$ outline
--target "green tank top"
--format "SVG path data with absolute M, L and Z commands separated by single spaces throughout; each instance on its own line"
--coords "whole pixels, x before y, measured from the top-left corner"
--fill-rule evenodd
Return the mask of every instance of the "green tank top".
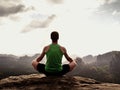
M 49 49 L 46 53 L 46 57 L 47 59 L 45 69 L 47 72 L 57 72 L 62 70 L 62 66 L 61 63 L 62 65 L 62 60 L 63 54 L 61 50 L 59 45 L 57 44 L 51 44 Z

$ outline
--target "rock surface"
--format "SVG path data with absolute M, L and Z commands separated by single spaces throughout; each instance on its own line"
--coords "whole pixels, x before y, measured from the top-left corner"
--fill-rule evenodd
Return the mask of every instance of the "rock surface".
M 11 76 L 7 78 L 0 80 L 0 90 L 120 90 L 120 86 L 119 84 L 107 83 L 102 83 L 97 81 L 93 79 L 87 78 L 76 76 L 71 76 L 55 77 L 45 77 L 44 75 L 38 74 L 32 74 L 30 75 L 25 75 L 15 76 Z

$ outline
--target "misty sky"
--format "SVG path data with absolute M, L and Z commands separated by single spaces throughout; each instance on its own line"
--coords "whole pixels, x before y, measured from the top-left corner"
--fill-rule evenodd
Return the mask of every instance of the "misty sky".
M 50 33 L 53 31 L 58 31 L 60 34 L 59 44 L 60 44 L 65 47 L 70 55 L 75 55 L 84 56 L 89 54 L 96 55 L 104 53 L 115 50 L 120 51 L 120 41 L 119 43 L 120 35 L 120 0 L 0 0 L 0 54 L 10 54 L 19 55 L 41 53 L 43 47 L 51 43 L 50 37 Z

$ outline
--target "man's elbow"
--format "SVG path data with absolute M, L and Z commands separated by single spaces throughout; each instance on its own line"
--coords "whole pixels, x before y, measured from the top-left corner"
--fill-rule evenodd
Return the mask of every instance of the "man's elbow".
M 69 57 L 67 60 L 70 62 L 74 61 L 73 60 L 73 59 Z

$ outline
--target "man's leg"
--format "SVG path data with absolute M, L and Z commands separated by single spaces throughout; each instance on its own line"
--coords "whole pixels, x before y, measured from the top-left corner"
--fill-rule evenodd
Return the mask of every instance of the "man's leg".
M 32 61 L 32 66 L 33 66 L 36 71 L 37 69 L 38 64 L 40 63 L 35 60 Z
M 62 72 L 61 70 L 61 75 L 63 75 L 73 70 L 76 65 L 77 65 L 76 62 L 77 61 L 74 61 L 68 64 L 65 64 L 62 66 L 63 68 Z
M 32 65 L 34 68 L 36 70 L 40 73 L 46 74 L 45 67 L 45 65 L 40 63 L 35 60 L 33 60 L 32 63 Z
M 75 60 L 69 63 L 70 69 L 71 72 L 75 67 L 77 64 Z

